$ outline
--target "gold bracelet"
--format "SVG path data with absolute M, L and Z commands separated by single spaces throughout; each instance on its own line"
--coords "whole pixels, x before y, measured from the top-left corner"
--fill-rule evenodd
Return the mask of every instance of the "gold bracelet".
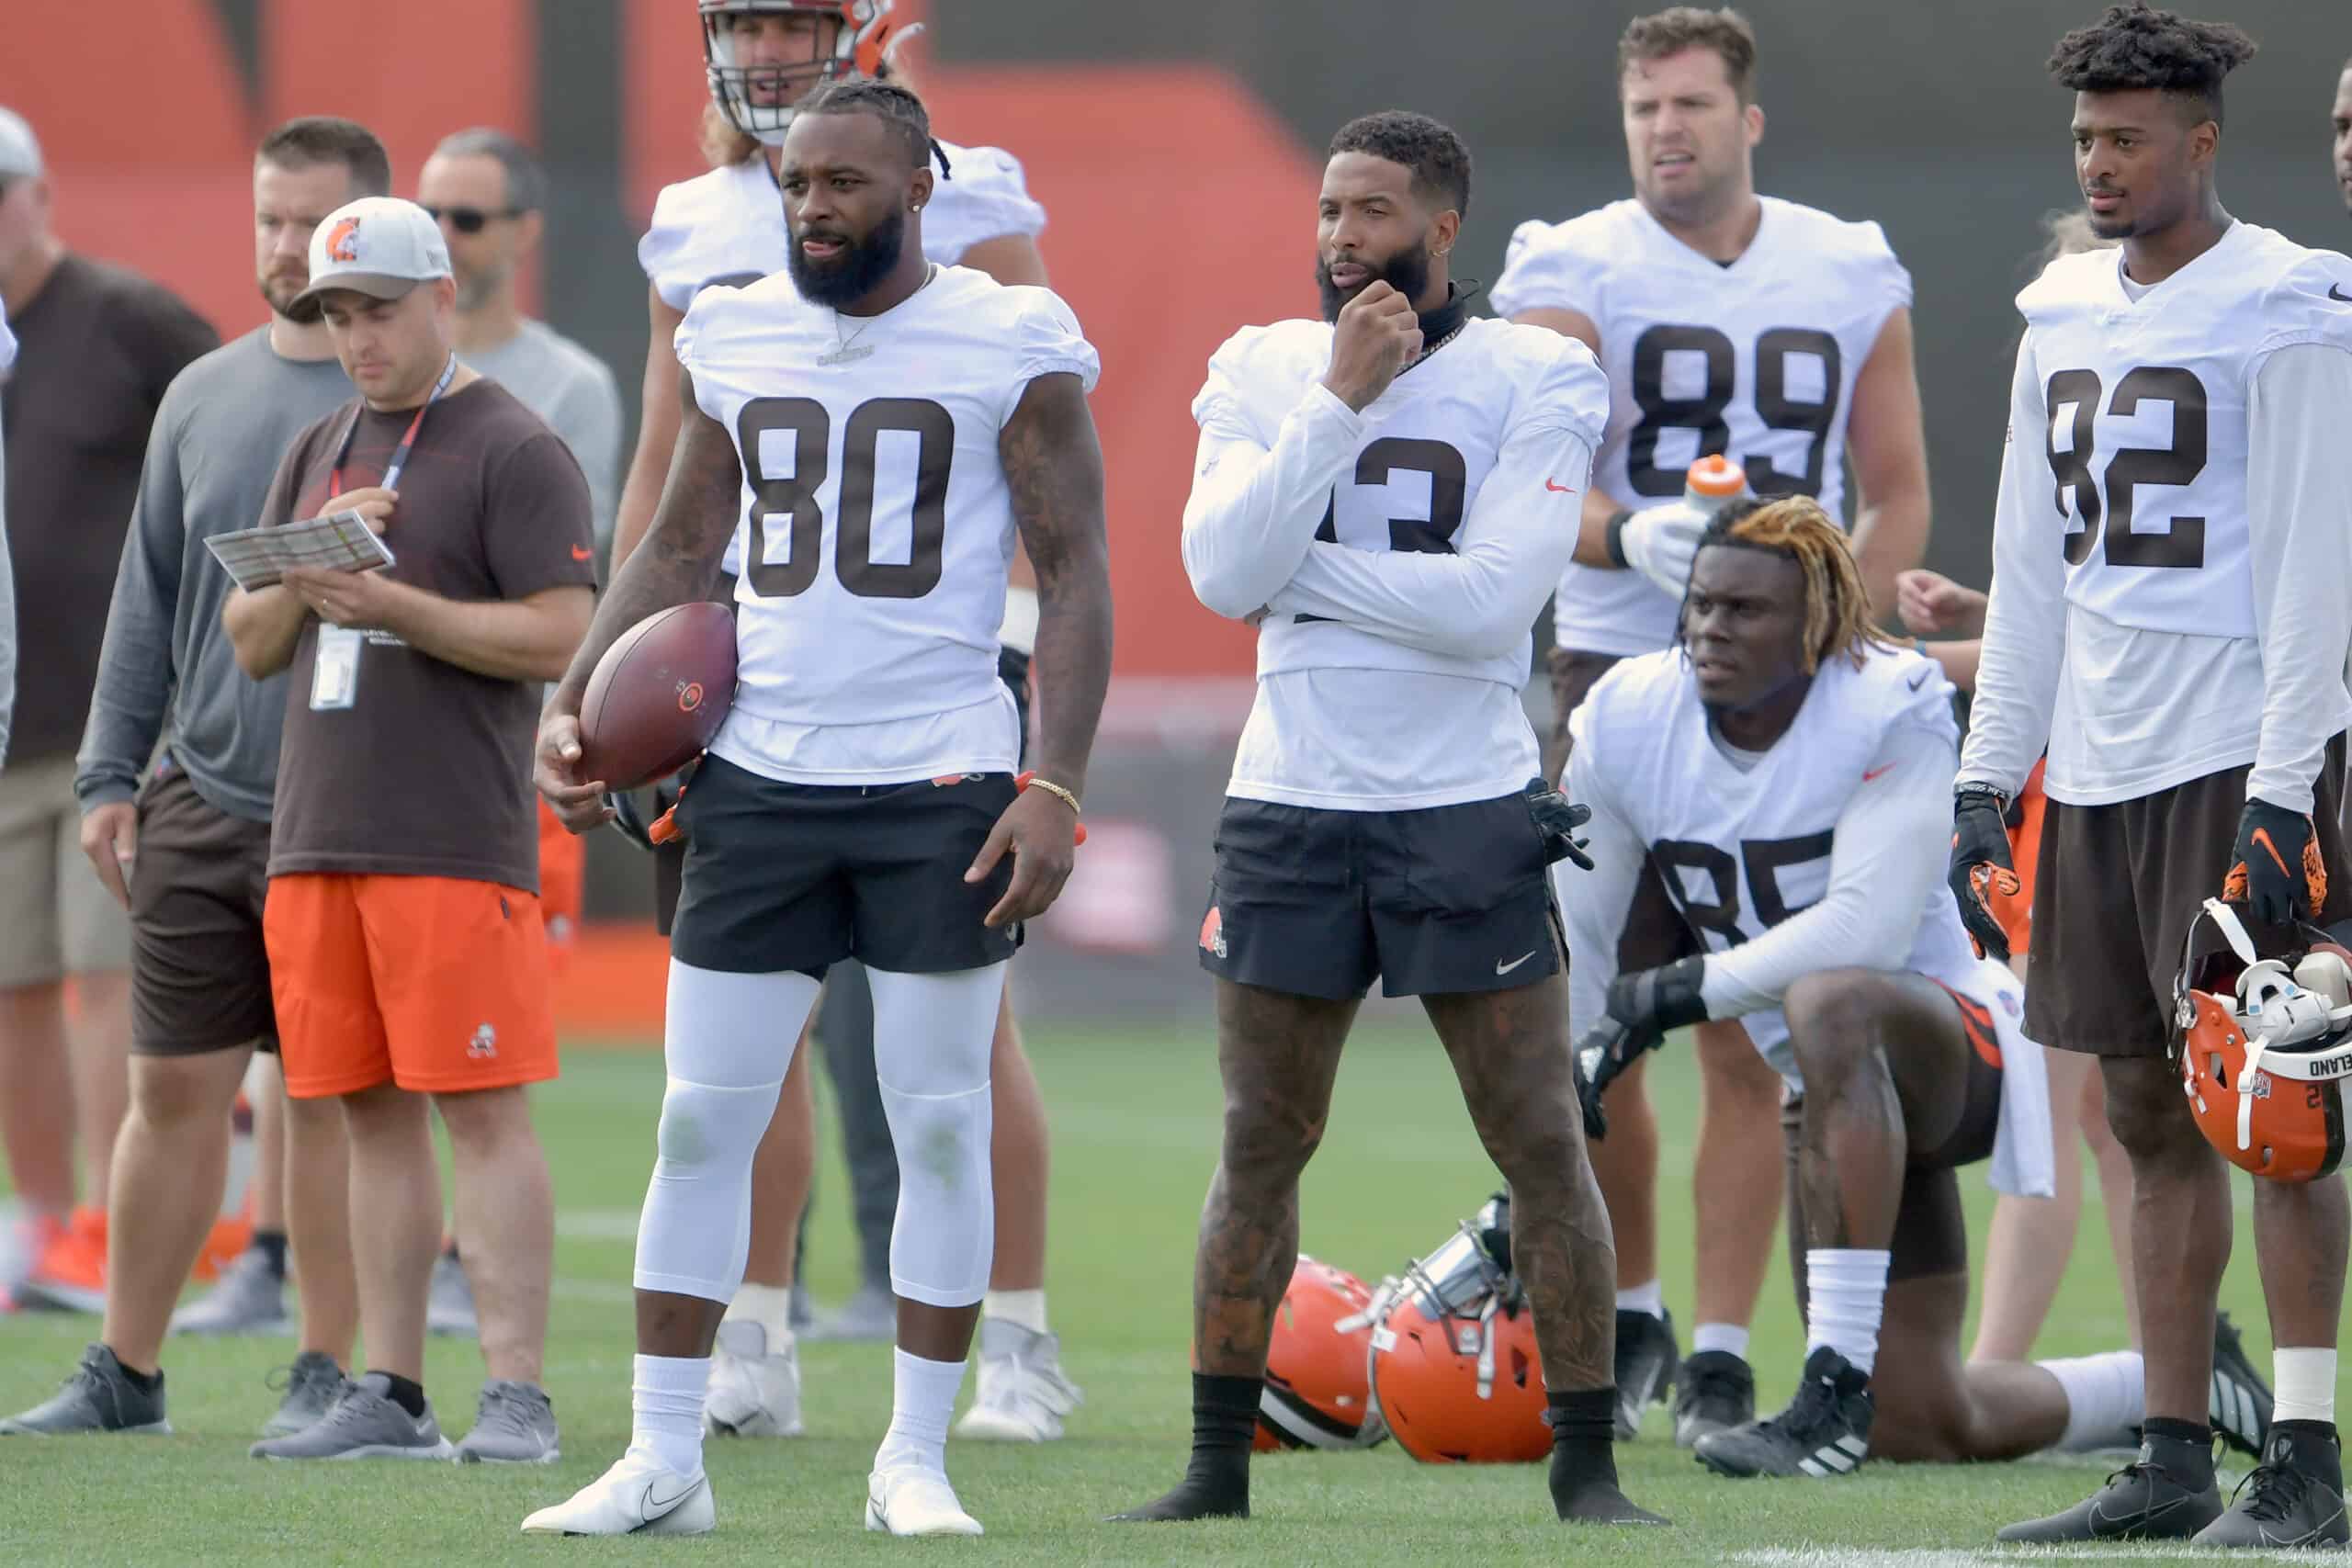
M 1075 814 L 1082 814 L 1082 807 L 1079 797 L 1065 786 L 1029 773 L 1022 775 L 1018 782 L 1018 786 L 1024 789 L 1033 786 L 1046 789 L 1067 804 Z

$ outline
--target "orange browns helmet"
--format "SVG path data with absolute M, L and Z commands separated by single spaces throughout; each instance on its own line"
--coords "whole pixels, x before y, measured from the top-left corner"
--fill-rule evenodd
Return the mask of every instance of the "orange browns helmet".
M 1508 1266 L 1508 1198 L 1498 1197 L 1443 1246 L 1408 1269 L 1373 1337 L 1371 1382 L 1374 1401 L 1401 1448 L 1423 1463 L 1527 1462 L 1548 1457 L 1553 1446 L 1531 1309 Z
M 1384 1441 L 1388 1433 L 1369 1395 L 1369 1363 L 1374 1293 L 1360 1278 L 1302 1253 L 1278 1310 L 1270 1344 L 1267 1371 L 1254 1446 L 1261 1453 L 1283 1449 L 1365 1449 Z
M 2254 1175 L 2282 1182 L 2308 1181 L 2333 1173 L 2344 1158 L 2346 1128 L 2340 1084 L 2352 1074 L 2352 953 L 2315 928 L 2301 927 L 2295 947 L 2278 955 L 2260 957 L 2235 910 L 2220 899 L 2208 899 L 2191 924 L 2176 987 L 2176 1025 L 2184 1090 L 2200 1132 L 2227 1159 Z
M 888 20 L 894 0 L 698 0 L 711 98 L 723 116 L 738 130 L 768 145 L 780 144 L 791 123 L 797 101 L 820 82 L 854 75 L 886 77 L 892 49 L 922 30 L 921 24 L 903 28 Z M 762 15 L 808 15 L 838 22 L 830 40 L 818 31 L 806 59 L 747 66 L 737 61 L 732 26 L 735 17 Z

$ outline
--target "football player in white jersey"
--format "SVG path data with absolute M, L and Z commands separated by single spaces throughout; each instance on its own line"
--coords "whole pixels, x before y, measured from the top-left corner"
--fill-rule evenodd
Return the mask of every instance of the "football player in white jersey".
M 732 707 L 678 807 L 690 845 L 673 944 L 659 1153 L 639 1232 L 633 1443 L 604 1478 L 525 1521 L 530 1532 L 707 1531 L 715 1518 L 700 1452 L 710 1350 L 747 1258 L 751 1165 L 827 965 L 855 955 L 873 976 L 879 1077 L 902 1175 L 890 1261 L 899 1322 L 892 1423 L 875 1461 L 865 1523 L 895 1535 L 980 1533 L 944 1476 L 943 1447 L 991 1264 L 989 1048 L 1003 976 L 1022 923 L 1051 904 L 1070 867 L 1087 760 L 1109 671 L 1111 621 L 1099 446 L 1086 400 L 1098 358 L 1054 294 L 926 262 L 920 226 L 933 188 L 928 118 L 915 96 L 892 83 L 829 83 L 804 100 L 785 144 L 781 185 L 792 228 L 788 273 L 698 296 L 676 337 L 684 409 L 679 449 L 648 540 L 619 572 L 541 728 L 540 790 L 574 831 L 608 818 L 598 782 L 579 777 L 578 708 L 588 676 L 611 643 L 650 613 L 707 594 L 730 533 L 747 567 L 736 590 L 740 682 Z M 1016 531 L 1039 571 L 1042 724 L 1035 773 L 1014 776 L 1019 741 L 1012 696 L 997 677 L 995 636 Z
M 744 284 L 784 269 L 787 235 L 776 183 L 782 143 L 801 96 L 825 80 L 904 77 L 898 49 L 918 28 L 895 26 L 890 0 L 698 0 L 710 97 L 704 137 L 716 167 L 662 191 L 639 255 L 649 280 L 650 333 L 639 444 L 619 508 L 613 562 L 625 561 L 650 523 L 679 428 L 675 331 L 696 292 L 712 283 Z M 998 1024 L 993 1067 L 998 1135 L 999 1253 L 981 1333 L 976 1398 L 958 1435 L 1032 1440 L 1057 1438 L 1080 1393 L 1063 1374 L 1044 1304 L 1048 1138 L 1045 1108 L 1007 997 Z M 708 1414 L 714 1434 L 786 1436 L 799 1431 L 799 1372 L 790 1304 L 797 1231 L 813 1177 L 813 1093 L 808 1053 L 799 1051 L 754 1173 L 754 1230 L 746 1276 L 718 1342 Z M 863 978 L 847 965 L 828 989 L 821 1029 L 851 1162 L 867 1281 L 827 1330 L 887 1337 L 891 1315 L 886 1281 L 875 1281 L 893 1177 L 871 1063 L 873 1018 Z M 1046 282 L 1036 242 L 1046 214 L 1028 194 L 1019 161 L 998 148 L 942 145 L 947 175 L 938 181 L 922 224 L 928 259 L 974 268 L 1009 285 Z M 1016 548 L 1001 636 L 1000 670 L 1025 712 L 1036 612 L 1034 573 Z M 657 927 L 667 933 L 675 908 L 684 845 L 656 847 Z M 725 597 L 741 561 L 730 542 L 718 591 Z
M 1378 113 L 1349 123 L 1334 137 L 1320 191 L 1317 264 L 1325 319 L 1243 328 L 1216 352 L 1193 411 L 1202 431 L 1181 548 L 1196 595 L 1213 611 L 1259 626 L 1259 683 L 1221 817 L 1199 956 L 1216 980 L 1225 1136 L 1201 1227 L 1194 1287 L 1193 1461 L 1177 1488 L 1121 1519 L 1184 1520 L 1249 1514 L 1249 1464 L 1272 1323 L 1297 1255 L 1299 1177 L 1322 1135 L 1344 1040 L 1369 984 L 1420 999 L 1454 1067 L 1483 1144 L 1514 1190 L 1512 1253 L 1533 1310 L 1555 1441 L 1550 1490 L 1562 1519 L 1658 1524 L 1619 1491 L 1611 1447 L 1609 1224 L 1582 1149 L 1567 1040 L 1562 957 L 1545 867 L 1568 852 L 1575 813 L 1536 776 L 1539 749 L 1518 696 L 1531 667 L 1531 626 L 1568 547 L 1607 409 L 1607 385 L 1588 349 L 1555 334 L 1469 316 L 1448 268 L 1470 192 L 1471 157 L 1453 131 L 1416 113 Z
M 1836 1477 L 1871 1458 L 1951 1462 L 2126 1441 L 2140 1414 L 2141 1362 L 2130 1350 L 2038 1366 L 1962 1361 L 1960 1332 L 1968 1304 L 1968 1245 L 1955 1168 L 1989 1158 L 1996 1187 L 2048 1193 L 2052 1174 L 2050 1113 L 2041 1054 L 2019 1032 L 2019 986 L 1998 961 L 1975 955 L 1939 873 L 1958 742 L 1949 686 L 1933 662 L 1875 634 L 1858 563 L 1833 519 L 1810 497 L 1735 504 L 1702 537 L 1682 613 L 1680 647 L 1625 661 L 1599 681 L 1576 715 L 1566 793 L 1590 808 L 1591 872 L 1558 878 L 1568 925 L 1579 1057 L 1596 1124 L 1611 1083 L 1673 1028 L 1737 1017 L 1788 1090 L 1780 1122 L 1788 1150 L 1792 1260 L 1809 1348 L 1794 1399 L 1777 1416 L 1701 1436 L 1696 1456 L 1718 1474 Z
M 1686 470 L 1701 456 L 1725 455 L 1740 464 L 1757 495 L 1815 495 L 1835 519 L 1849 514 L 1844 475 L 1849 455 L 1861 493 L 1854 519 L 1856 551 L 1878 615 L 1893 610 L 1894 574 L 1917 563 L 1929 530 L 1928 486 L 1910 322 L 1911 280 L 1878 227 L 1756 193 L 1752 159 L 1765 122 L 1754 95 L 1757 38 L 1738 12 L 1679 6 L 1632 21 L 1620 40 L 1617 83 L 1634 195 L 1564 222 L 1521 224 L 1491 297 L 1498 313 L 1577 336 L 1601 356 L 1614 397 L 1593 486 L 1582 502 L 1580 536 L 1555 598 L 1554 728 L 1545 776 L 1556 778 L 1568 744 L 1567 719 L 1596 679 L 1619 659 L 1668 647 L 1702 515 L 1683 502 Z M 1693 1356 L 1683 1365 L 1659 1285 L 1656 1216 L 1658 1130 L 1638 1067 L 1592 1159 L 1611 1210 L 1620 1258 L 1617 1378 L 1621 1438 L 1632 1438 L 1645 1404 L 1673 1385 L 1678 1443 L 1754 1416 L 1754 1381 L 1745 1355 L 1780 1201 L 1773 1117 L 1779 1090 L 1735 1022 L 1702 1026 L 1697 1044 L 1703 1088 L 1694 1175 L 1696 1286 Z
M 2344 820 L 2352 583 L 2343 566 L 2352 512 L 2352 446 L 2342 437 L 2352 394 L 2352 262 L 2230 217 L 2216 192 L 2223 76 L 2255 50 L 2237 28 L 2120 5 L 2059 42 L 2049 67 L 2074 96 L 2075 164 L 2095 229 L 2121 246 L 2057 260 L 2018 297 L 2024 320 L 1994 538 L 1995 573 L 1956 803 L 1951 878 L 1971 928 L 1996 933 L 1976 891 L 2009 861 L 2001 812 L 2046 746 L 2046 797 L 2031 918 L 2027 1032 L 2046 1046 L 2098 1056 L 2109 1122 L 2132 1165 L 2134 1277 L 2148 1367 L 2146 1438 L 2139 1459 L 2076 1508 L 2003 1530 L 2004 1540 L 2043 1541 L 2133 1536 L 2243 1546 L 2346 1540 L 2333 1393 L 2347 1229 L 2343 1181 L 2253 1182 L 2256 1241 L 2274 1343 L 2275 1414 L 2251 1481 L 2225 1514 L 2213 1481 L 2211 1355 L 2215 1304 L 2233 1231 L 2229 1168 L 2196 1129 L 2174 1059 L 2172 994 L 2189 924 L 2205 897 L 2242 899 L 2260 941 L 2297 916 L 2329 924 L 2352 915 L 2352 869 Z

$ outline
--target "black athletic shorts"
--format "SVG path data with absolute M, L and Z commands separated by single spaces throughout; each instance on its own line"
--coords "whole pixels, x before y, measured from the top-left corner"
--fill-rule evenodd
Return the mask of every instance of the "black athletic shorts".
M 1962 1109 L 1951 1134 L 1938 1148 L 1910 1151 L 1890 1247 L 1889 1282 L 1964 1271 L 1968 1264 L 1968 1235 L 1955 1171 L 1991 1156 L 1999 1122 L 2003 1077 L 1999 1040 L 1993 1021 L 1981 1005 L 1953 991 L 1969 1048 Z M 1806 1297 L 1806 1220 L 1798 1175 L 1804 1097 L 1784 1092 L 1781 1118 L 1786 1162 L 1788 1201 L 1787 1232 L 1792 1268 L 1802 1316 Z
M 1020 943 L 1017 929 L 990 930 L 981 923 L 1010 885 L 1013 862 L 1008 854 L 983 883 L 967 886 L 963 875 L 1016 792 L 1011 774 L 972 774 L 874 786 L 823 786 L 778 783 L 707 754 L 686 788 L 678 817 L 687 840 L 682 895 L 671 940 L 673 957 L 695 967 L 738 973 L 797 971 L 820 977 L 829 964 L 850 956 L 884 972 L 930 974 L 978 968 L 1009 959 Z
M 1521 987 L 1561 971 L 1564 949 L 1543 840 L 1524 795 L 1513 795 L 1480 802 L 1395 812 L 1331 810 L 1228 797 L 1215 839 L 1215 877 L 1199 939 L 1201 965 L 1221 978 L 1290 994 L 1334 999 L 1361 998 L 1376 975 L 1389 997 L 1496 991 Z
M 2128 801 L 2093 807 L 2047 803 L 2035 874 L 2024 1026 L 2029 1036 L 2048 1047 L 2101 1055 L 2157 1057 L 2169 1054 L 2172 991 L 2189 925 L 2206 898 L 2219 896 L 2233 857 L 2251 765 L 2242 765 Z M 2327 900 L 2317 923 L 2328 926 L 2352 917 L 2352 853 L 2347 853 L 2346 737 L 2330 741 L 2315 786 L 2314 831 L 2328 877 Z
M 676 839 L 655 848 L 655 921 L 658 933 L 671 935 L 681 895 L 685 845 Z M 1028 746 L 1031 699 L 1030 685 L 1031 655 L 1011 648 L 1000 649 L 999 674 L 1013 696 L 1018 716 L 1020 757 L 1025 761 Z M 724 584 L 727 599 L 731 604 L 732 579 Z
M 130 998 L 133 1053 L 154 1055 L 194 1055 L 253 1044 L 275 1052 L 277 1042 L 271 975 L 262 930 L 271 827 L 223 813 L 203 798 L 185 773 L 166 761 L 145 783 L 137 797 L 137 855 L 129 881 L 132 945 Z

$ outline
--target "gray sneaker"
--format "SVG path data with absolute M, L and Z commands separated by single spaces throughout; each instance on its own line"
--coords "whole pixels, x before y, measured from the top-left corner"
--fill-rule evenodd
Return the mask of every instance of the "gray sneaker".
M 958 1438 L 1043 1443 L 1062 1437 L 1065 1418 L 1082 1403 L 1082 1393 L 1061 1370 L 1057 1336 L 1032 1332 L 1018 1324 L 983 1317 L 979 1325 L 975 1402 L 955 1430 Z
M 475 1425 L 455 1450 L 458 1462 L 554 1463 L 560 1457 L 558 1429 L 549 1397 L 537 1384 L 493 1379 L 482 1386 Z
M 479 1328 L 474 1300 L 461 1260 L 445 1252 L 435 1259 L 428 1290 L 426 1326 L 431 1335 L 464 1337 L 479 1337 Z
M 52 1398 L 16 1417 L 0 1422 L 0 1435 L 43 1436 L 101 1432 L 169 1434 L 173 1430 L 165 1416 L 164 1390 L 160 1371 L 153 1392 L 142 1392 L 131 1383 L 113 1352 L 102 1344 L 90 1344 L 74 1372 Z
M 271 1269 L 267 1253 L 250 1247 L 229 1264 L 208 1293 L 175 1313 L 169 1326 L 174 1334 L 213 1335 L 254 1335 L 288 1332 L 291 1325 L 284 1304 L 284 1280 Z
M 837 1341 L 888 1342 L 895 1339 L 897 1329 L 897 1300 L 886 1287 L 870 1282 L 863 1285 L 840 1307 L 812 1325 L 802 1336 L 812 1340 Z
M 389 1382 L 382 1373 L 370 1373 L 347 1385 L 340 1400 L 322 1419 L 294 1435 L 256 1443 L 248 1450 L 254 1458 L 275 1460 L 356 1460 L 360 1459 L 449 1460 L 456 1450 L 439 1430 L 429 1404 L 421 1416 L 412 1417 L 389 1396 Z
M 350 1382 L 330 1354 L 319 1351 L 304 1351 L 290 1366 L 272 1371 L 266 1385 L 285 1392 L 279 1407 L 261 1430 L 265 1438 L 288 1437 L 300 1432 L 322 1419 L 340 1399 Z

